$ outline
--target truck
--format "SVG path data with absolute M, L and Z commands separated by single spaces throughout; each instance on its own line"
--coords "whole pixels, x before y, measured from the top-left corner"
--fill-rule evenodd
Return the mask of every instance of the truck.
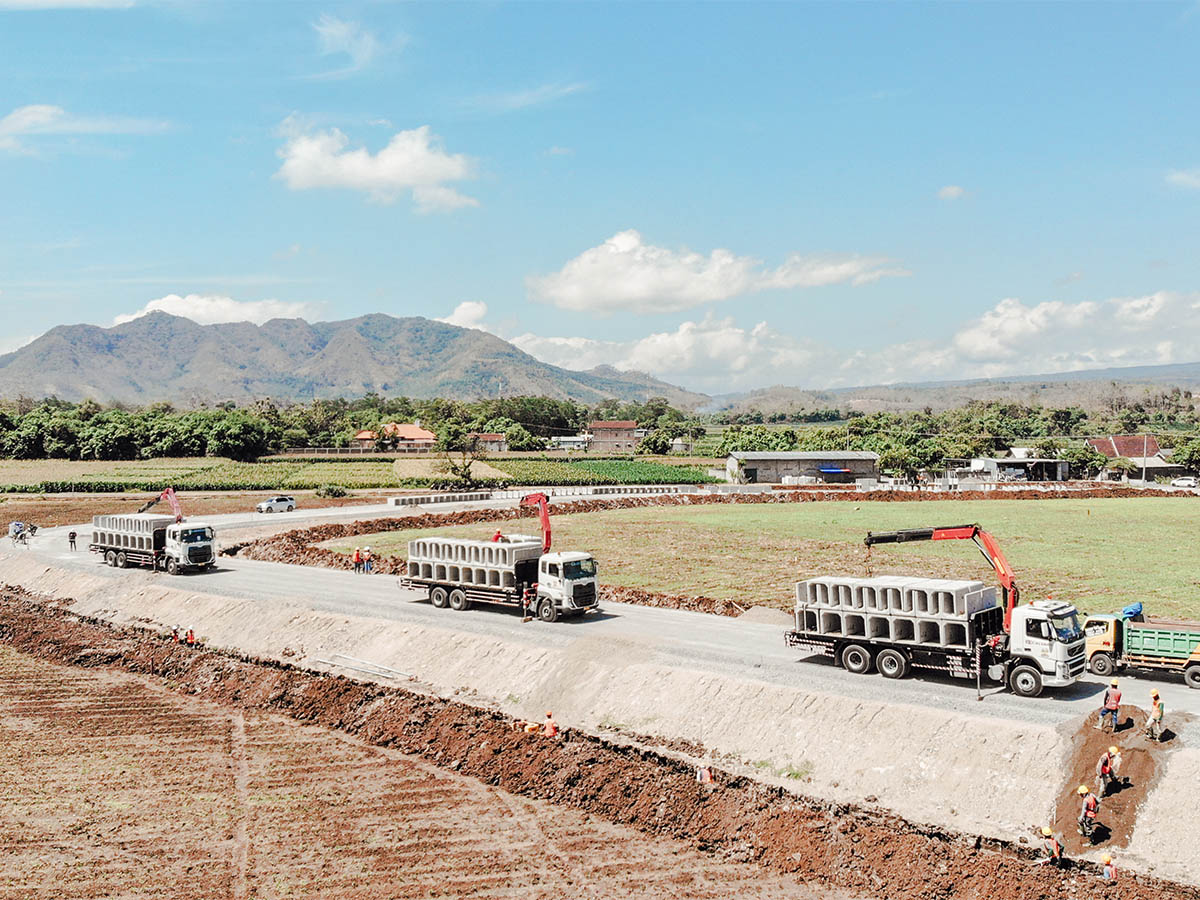
M 914 670 L 938 671 L 957 677 L 1004 683 L 1017 695 L 1036 698 L 1047 687 L 1066 687 L 1076 682 L 1086 669 L 1085 640 L 1074 605 L 1047 599 L 1018 605 L 1019 591 L 1007 561 L 993 537 L 976 525 L 867 534 L 866 544 L 971 538 L 1000 577 L 1003 600 L 981 582 L 887 576 L 870 578 L 818 577 L 796 584 L 795 627 L 784 635 L 787 644 L 811 655 L 829 657 L 849 671 L 864 675 L 876 669 L 884 678 L 901 679 Z
M 551 536 L 546 495 L 534 493 L 521 499 L 521 506 L 536 506 L 541 517 L 543 536 L 496 533 L 491 540 L 436 537 L 421 538 L 409 542 L 405 573 L 399 580 L 401 588 L 426 590 L 432 606 L 466 611 L 474 602 L 515 606 L 545 622 L 555 622 L 560 616 L 581 615 L 598 609 L 596 561 L 590 554 L 578 551 L 550 552 Z
M 89 551 L 100 554 L 105 564 L 119 568 L 139 566 L 165 571 L 172 575 L 191 570 L 209 569 L 216 564 L 215 532 L 212 526 L 199 521 L 180 521 L 179 517 L 138 512 L 133 514 L 94 516 Z
M 1128 617 L 1121 615 L 1091 614 L 1085 616 L 1083 626 L 1086 642 L 1086 653 L 1090 671 L 1105 678 L 1120 669 L 1136 669 L 1152 671 L 1181 673 L 1188 687 L 1200 690 L 1200 622 L 1161 618 Z

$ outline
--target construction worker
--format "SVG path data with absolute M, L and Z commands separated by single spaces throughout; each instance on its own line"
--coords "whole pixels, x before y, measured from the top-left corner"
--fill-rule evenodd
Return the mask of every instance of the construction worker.
M 1060 869 L 1065 865 L 1064 848 L 1061 837 L 1054 833 L 1051 827 L 1046 825 L 1041 830 L 1047 855 L 1045 862 Z
M 77 538 L 77 532 L 73 530 L 68 533 L 69 550 L 74 552 L 77 548 L 76 546 Z
M 1146 735 L 1150 740 L 1157 741 L 1161 738 L 1165 708 L 1157 689 L 1151 689 L 1152 706 L 1146 724 Z
M 1096 728 L 1102 730 L 1106 716 L 1111 716 L 1111 727 L 1113 734 L 1117 730 L 1117 726 L 1121 696 L 1121 692 L 1118 688 L 1118 681 L 1114 678 L 1105 692 Z
M 361 548 L 356 547 L 352 558 L 353 564 L 353 569 L 356 574 L 362 573 L 362 553 Z
M 1102 857 L 1102 878 L 1107 882 L 1115 882 L 1117 871 L 1111 855 L 1106 853 Z
M 172 627 L 171 635 L 172 637 L 172 641 L 177 644 L 180 643 L 181 639 L 180 627 L 177 625 Z
M 1117 779 L 1121 762 L 1119 747 L 1111 746 L 1100 757 L 1096 766 L 1096 789 L 1100 797 L 1105 796 Z
M 1080 785 L 1076 790 L 1081 799 L 1081 813 L 1078 821 L 1079 833 L 1084 836 L 1091 838 L 1096 822 L 1100 800 L 1086 785 Z
M 188 628 L 186 633 L 185 640 L 186 643 L 189 648 L 194 648 L 196 645 L 196 638 L 192 628 Z
M 559 728 L 555 720 L 551 711 L 546 711 L 546 720 L 544 723 L 542 733 L 544 737 L 557 737 L 559 733 Z
M 498 527 L 491 539 L 491 542 L 501 542 L 503 536 L 501 531 Z
M 364 549 L 362 558 L 363 570 L 366 574 L 370 574 L 372 571 L 372 555 L 370 546 L 366 546 Z

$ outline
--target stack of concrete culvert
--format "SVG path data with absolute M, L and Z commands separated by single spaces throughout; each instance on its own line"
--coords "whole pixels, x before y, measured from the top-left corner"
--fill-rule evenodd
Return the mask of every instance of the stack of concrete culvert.
M 970 640 L 967 622 L 975 613 L 998 606 L 996 590 L 979 582 L 887 576 L 873 578 L 821 577 L 798 583 L 795 613 L 797 632 L 950 648 L 969 648 Z
M 538 559 L 542 552 L 542 538 L 525 535 L 507 535 L 503 541 L 488 541 L 435 537 L 418 539 L 409 542 L 407 570 L 410 577 L 513 589 L 516 584 L 515 568 L 518 562 Z

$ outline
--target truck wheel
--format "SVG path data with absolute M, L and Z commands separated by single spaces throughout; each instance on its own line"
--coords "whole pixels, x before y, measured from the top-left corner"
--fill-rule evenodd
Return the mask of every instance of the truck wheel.
M 1109 654 L 1102 652 L 1098 652 L 1091 657 L 1089 666 L 1091 673 L 1104 677 L 1111 675 L 1115 668 L 1113 659 Z
M 123 552 L 118 552 L 115 559 L 115 567 L 123 569 L 128 566 L 126 554 Z
M 460 589 L 455 589 L 449 593 L 448 599 L 449 607 L 457 611 L 463 611 L 469 608 L 469 602 L 464 592 Z
M 554 602 L 550 599 L 546 597 L 541 603 L 538 609 L 538 616 L 541 621 L 551 623 L 557 620 L 558 616 L 558 611 L 555 606 Z
M 890 648 L 882 649 L 876 659 L 876 666 L 879 672 L 883 677 L 891 679 L 902 679 L 909 673 L 909 662 L 907 657 L 900 651 Z
M 1024 697 L 1036 697 L 1041 694 L 1043 687 L 1041 674 L 1035 667 L 1028 665 L 1018 665 L 1011 672 L 1009 678 L 1009 685 L 1014 694 Z
M 1189 688 L 1196 689 L 1200 689 L 1200 665 L 1193 665 L 1185 670 L 1184 677 L 1185 682 Z
M 872 658 L 868 649 L 859 645 L 851 644 L 844 648 L 841 655 L 842 664 L 845 669 L 856 674 L 866 674 L 872 669 Z
M 430 590 L 430 602 L 436 608 L 444 608 L 447 604 L 447 592 L 444 587 L 436 586 Z
M 177 560 L 173 557 L 168 557 L 165 566 L 165 568 L 168 574 L 173 576 L 178 575 L 180 569 Z
M 110 550 L 105 552 L 104 556 L 104 560 L 105 564 L 111 567 L 115 565 L 116 555 L 114 551 Z

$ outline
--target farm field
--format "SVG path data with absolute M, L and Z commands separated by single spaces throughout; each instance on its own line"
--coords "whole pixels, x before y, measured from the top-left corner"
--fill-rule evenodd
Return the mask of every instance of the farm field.
M 603 582 L 655 591 L 703 596 L 791 609 L 794 582 L 819 574 L 899 574 L 976 579 L 995 585 L 995 575 L 971 542 L 958 541 L 877 546 L 868 554 L 862 541 L 867 532 L 977 522 L 996 536 L 1014 568 L 1025 600 L 1049 595 L 1075 603 L 1087 611 L 1112 611 L 1140 599 L 1151 615 L 1200 617 L 1200 547 L 1195 538 L 1200 501 L 1192 498 L 1110 498 L 1082 500 L 1016 500 L 769 504 L 647 507 L 554 517 L 554 545 L 590 550 L 597 556 Z M 408 540 L 422 533 L 489 538 L 492 527 L 475 525 L 420 532 L 393 532 L 368 538 L 376 553 L 405 556 Z M 329 543 L 334 549 L 352 551 L 354 540 Z
M 438 457 L 412 457 L 393 459 L 311 459 L 275 457 L 259 462 L 241 462 L 217 458 L 156 459 L 129 461 L 0 460 L 0 493 L 106 492 L 159 490 L 170 484 L 178 490 L 217 491 L 272 491 L 312 489 L 331 484 L 350 490 L 429 487 L 448 478 L 438 470 Z M 699 483 L 713 480 L 702 467 L 640 459 L 583 459 L 567 461 L 529 457 L 480 460 L 474 464 L 475 477 L 521 485 L 570 484 Z
M 243 711 L 172 693 L 151 679 L 120 672 L 69 668 L 3 647 L 0 651 L 0 724 L 6 736 L 0 750 L 4 772 L 0 825 L 5 853 L 0 865 L 0 896 L 33 900 L 118 897 L 460 898 L 656 897 L 841 900 L 843 893 L 805 888 L 792 878 L 694 851 L 673 840 L 646 836 L 564 807 L 519 797 L 410 757 L 279 716 Z

